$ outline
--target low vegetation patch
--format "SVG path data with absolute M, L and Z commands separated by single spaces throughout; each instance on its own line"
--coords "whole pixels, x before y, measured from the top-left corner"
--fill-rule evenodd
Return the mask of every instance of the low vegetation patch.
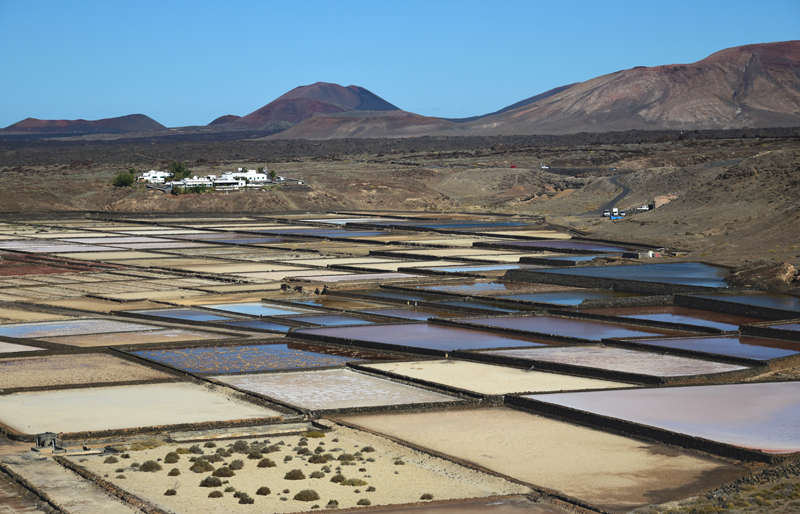
M 218 477 L 209 476 L 205 478 L 200 482 L 200 487 L 220 487 L 222 484 L 222 482 Z
M 301 480 L 306 478 L 306 477 L 300 469 L 294 469 L 286 473 L 284 478 L 287 480 Z
M 302 490 L 295 495 L 293 499 L 297 501 L 303 501 L 305 502 L 319 500 L 320 498 L 319 494 L 315 490 L 306 489 Z
M 145 462 L 139 467 L 139 471 L 144 472 L 156 472 L 162 470 L 162 466 L 157 462 L 153 460 L 149 460 Z
M 268 458 L 263 458 L 258 462 L 257 467 L 260 468 L 270 468 L 278 466 L 275 462 Z
M 262 486 L 256 491 L 256 495 L 264 496 L 269 495 L 272 491 L 268 488 L 270 487 Z
M 175 496 L 177 493 L 178 492 L 174 489 L 169 489 L 163 494 L 166 496 Z

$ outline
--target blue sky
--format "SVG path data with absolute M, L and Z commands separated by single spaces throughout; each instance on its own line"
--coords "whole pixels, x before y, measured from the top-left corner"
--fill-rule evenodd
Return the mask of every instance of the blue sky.
M 716 51 L 738 45 L 800 39 L 800 0 L 668 1 L 484 1 L 390 0 L 218 2 L 202 1 L 54 1 L 0 0 L 0 128 L 29 117 L 44 119 L 98 119 L 142 112 L 166 126 L 203 125 L 224 114 L 246 115 L 295 87 L 321 81 L 364 87 L 403 109 L 428 116 L 461 117 L 488 113 L 552 88 L 632 67 L 695 62 Z

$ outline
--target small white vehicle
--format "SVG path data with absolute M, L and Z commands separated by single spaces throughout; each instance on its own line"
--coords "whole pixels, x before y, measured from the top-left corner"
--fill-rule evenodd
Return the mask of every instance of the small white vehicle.
M 619 209 L 617 207 L 613 207 L 612 210 L 611 214 L 614 216 L 619 216 Z
M 609 217 L 610 215 L 610 211 L 608 210 L 604 210 L 603 215 L 603 217 Z
M 648 211 L 649 211 L 649 207 L 650 206 L 644 205 L 641 206 L 636 208 L 636 210 L 641 212 Z

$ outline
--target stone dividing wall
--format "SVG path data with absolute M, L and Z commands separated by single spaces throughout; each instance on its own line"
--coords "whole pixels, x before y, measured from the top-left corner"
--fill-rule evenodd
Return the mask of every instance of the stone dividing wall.
M 658 428 L 609 417 L 517 396 L 505 396 L 505 404 L 518 409 L 547 417 L 587 426 L 649 442 L 655 442 L 703 452 L 725 458 L 751 462 L 760 462 L 773 464 L 796 458 L 798 454 L 780 455 L 768 454 L 757 451 L 686 435 L 681 434 Z
M 472 315 L 490 315 L 497 314 L 498 311 L 469 307 L 446 305 L 442 305 L 436 302 L 420 301 L 414 301 L 412 305 L 409 301 L 395 298 L 373 297 L 367 295 L 342 291 L 337 291 L 330 296 L 353 299 L 355 300 L 377 302 L 395 305 L 401 307 L 412 307 L 449 312 L 457 315 L 461 314 Z M 453 296 L 452 299 L 459 299 L 464 298 L 461 296 Z M 408 292 L 409 290 L 403 288 L 402 292 Z M 392 290 L 392 288 L 382 288 L 383 289 Z M 503 302 L 492 302 L 500 304 Z M 414 292 L 419 293 L 419 291 Z
M 390 371 L 368 367 L 358 363 L 348 362 L 345 366 L 369 375 L 376 375 L 384 377 L 396 382 L 437 392 L 443 391 L 457 396 L 463 400 L 486 399 L 496 396 L 475 392 L 444 384 L 428 381 L 413 377 L 397 374 Z M 439 360 L 437 359 L 416 359 L 419 360 Z
M 142 511 L 147 514 L 169 514 L 168 512 L 158 508 L 150 503 L 132 494 L 127 492 L 97 475 L 65 458 L 60 456 L 53 456 L 53 460 L 62 466 L 91 481 L 98 487 L 118 498 L 122 501 L 133 507 Z
M 506 272 L 504 280 L 514 281 L 561 285 L 575 287 L 601 289 L 623 292 L 657 295 L 671 295 L 681 293 L 707 294 L 729 290 L 722 288 L 716 288 L 678 284 L 661 283 L 631 280 L 581 276 L 542 272 L 537 270 L 511 270 Z
M 706 334 L 718 335 L 726 332 L 717 328 L 688 324 L 639 319 L 630 317 L 626 318 L 590 313 L 584 313 L 572 312 L 567 315 L 572 318 L 591 320 L 646 327 L 651 327 Z M 548 311 L 549 315 L 563 316 L 567 313 L 557 311 L 552 312 Z M 588 306 L 581 303 L 580 308 L 596 308 L 593 306 Z
M 767 320 L 785 320 L 797 318 L 800 314 L 799 312 L 737 303 L 714 299 L 702 298 L 681 294 L 676 294 L 674 301 L 676 305 L 743 316 L 761 318 Z
M 4 473 L 13 479 L 15 483 L 40 501 L 45 504 L 37 506 L 48 514 L 58 513 L 63 514 L 71 514 L 58 505 L 47 493 L 38 489 L 25 478 L 17 473 L 11 468 L 0 461 L 0 472 Z

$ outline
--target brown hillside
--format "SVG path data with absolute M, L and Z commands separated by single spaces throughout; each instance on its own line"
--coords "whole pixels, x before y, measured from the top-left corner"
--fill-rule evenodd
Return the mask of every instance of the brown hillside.
M 277 128 L 285 128 L 299 123 L 310 118 L 315 114 L 323 114 L 344 112 L 349 109 L 337 105 L 307 98 L 276 100 L 257 110 L 235 121 L 232 125 L 244 129 L 256 129 L 254 130 Z
M 275 101 L 301 99 L 310 99 L 332 104 L 350 109 L 372 111 L 384 111 L 399 110 L 398 108 L 366 89 L 358 86 L 352 85 L 345 87 L 332 83 L 318 82 L 312 85 L 300 86 L 279 97 Z
M 231 123 L 241 118 L 240 116 L 234 115 L 225 115 L 217 118 L 207 125 L 208 126 L 222 125 L 226 124 Z
M 43 120 L 32 118 L 28 118 L 1 130 L 0 133 L 7 134 L 79 134 L 147 132 L 151 131 L 164 130 L 166 127 L 145 115 L 139 114 L 90 121 L 81 119 L 75 120 Z
M 711 129 L 792 126 L 800 126 L 800 41 L 739 46 L 718 52 L 696 63 L 634 68 L 599 77 L 579 84 L 559 93 L 524 107 L 469 123 L 470 134 L 519 134 L 593 132 L 639 129 Z

